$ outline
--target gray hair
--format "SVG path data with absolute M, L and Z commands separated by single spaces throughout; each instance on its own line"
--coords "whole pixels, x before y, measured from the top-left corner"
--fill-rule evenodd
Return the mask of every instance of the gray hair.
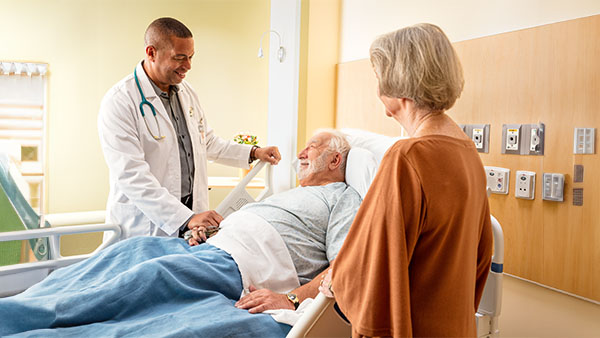
M 370 60 L 378 77 L 380 94 L 392 98 L 408 98 L 414 101 L 417 108 L 426 109 L 436 112 L 442 112 L 451 108 L 462 92 L 464 84 L 463 71 L 458 57 L 452 45 L 442 30 L 435 25 L 423 23 L 401 29 L 381 36 L 374 41 L 370 48 Z
M 164 17 L 155 20 L 150 24 L 146 30 L 144 39 L 145 41 L 145 46 L 153 45 L 158 49 L 160 49 L 171 43 L 169 39 L 173 36 L 179 38 L 192 38 L 193 36 L 191 31 L 181 22 L 173 18 L 168 17 Z
M 313 135 L 316 135 L 322 133 L 327 133 L 331 135 L 328 145 L 327 150 L 329 152 L 338 152 L 341 156 L 341 161 L 339 169 L 345 174 L 345 172 L 347 161 L 347 157 L 351 147 L 347 139 L 347 135 L 337 130 L 329 128 L 322 128 L 315 131 Z

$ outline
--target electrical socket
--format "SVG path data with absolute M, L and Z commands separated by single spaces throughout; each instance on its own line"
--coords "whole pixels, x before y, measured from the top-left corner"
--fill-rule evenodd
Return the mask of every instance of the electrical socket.
M 535 195 L 535 179 L 536 173 L 529 171 L 517 171 L 515 181 L 515 196 L 518 198 L 533 200 Z
M 508 194 L 509 187 L 510 173 L 510 169 L 504 168 L 499 167 L 485 166 L 485 170 L 487 179 L 487 187 L 490 188 L 491 192 L 497 194 Z

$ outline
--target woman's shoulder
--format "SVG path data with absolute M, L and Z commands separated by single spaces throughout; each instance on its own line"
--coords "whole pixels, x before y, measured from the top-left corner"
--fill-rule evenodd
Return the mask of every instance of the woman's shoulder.
M 438 152 L 445 149 L 474 148 L 474 144 L 471 140 L 463 139 L 445 135 L 436 135 L 429 135 L 425 136 L 402 139 L 393 144 L 388 151 L 389 154 L 393 154 L 396 156 L 407 156 L 416 152 L 420 153 L 425 152 Z

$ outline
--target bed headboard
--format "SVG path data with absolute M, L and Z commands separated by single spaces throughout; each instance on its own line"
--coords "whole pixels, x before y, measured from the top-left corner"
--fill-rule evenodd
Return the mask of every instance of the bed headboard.
M 504 167 L 511 170 L 509 195 L 490 195 L 490 203 L 493 214 L 503 226 L 505 234 L 505 272 L 600 302 L 600 264 L 600 233 L 597 222 L 600 215 L 600 178 L 595 174 L 600 172 L 600 155 L 573 155 L 573 131 L 575 127 L 599 128 L 600 124 L 600 38 L 600 15 L 583 18 L 460 42 L 454 44 L 463 66 L 465 78 L 465 87 L 461 97 L 448 113 L 458 124 L 490 124 L 490 142 L 489 153 L 480 153 L 484 165 Z M 376 96 L 376 81 L 369 59 L 338 64 L 336 128 L 360 128 L 390 136 L 398 136 L 402 133 L 400 126 L 385 115 L 383 106 Z M 501 154 L 502 124 L 533 124 L 539 122 L 545 123 L 545 154 L 541 156 L 515 155 Z M 542 201 L 542 173 L 561 173 L 565 175 L 564 202 Z M 536 171 L 535 200 L 516 199 L 514 195 L 516 170 Z M 584 165 L 584 182 L 573 182 L 574 165 Z M 583 206 L 573 206 L 573 191 L 583 187 Z

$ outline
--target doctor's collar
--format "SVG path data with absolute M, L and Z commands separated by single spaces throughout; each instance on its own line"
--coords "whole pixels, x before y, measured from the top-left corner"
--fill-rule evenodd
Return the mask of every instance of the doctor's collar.
M 147 76 L 151 85 L 153 88 L 155 93 L 159 96 L 167 99 L 169 98 L 171 93 L 177 94 L 180 90 L 179 85 L 170 85 L 169 88 L 169 92 L 165 92 L 160 89 L 149 76 Z
M 158 86 L 150 77 L 143 66 L 144 62 L 142 59 L 141 63 L 142 67 L 141 67 L 144 72 L 144 73 L 152 86 L 156 95 L 165 98 L 169 98 L 169 93 L 162 91 Z M 171 92 L 178 93 L 180 89 L 180 87 L 179 89 L 180 84 L 175 84 L 177 85 L 170 85 L 169 87 L 169 91 Z

